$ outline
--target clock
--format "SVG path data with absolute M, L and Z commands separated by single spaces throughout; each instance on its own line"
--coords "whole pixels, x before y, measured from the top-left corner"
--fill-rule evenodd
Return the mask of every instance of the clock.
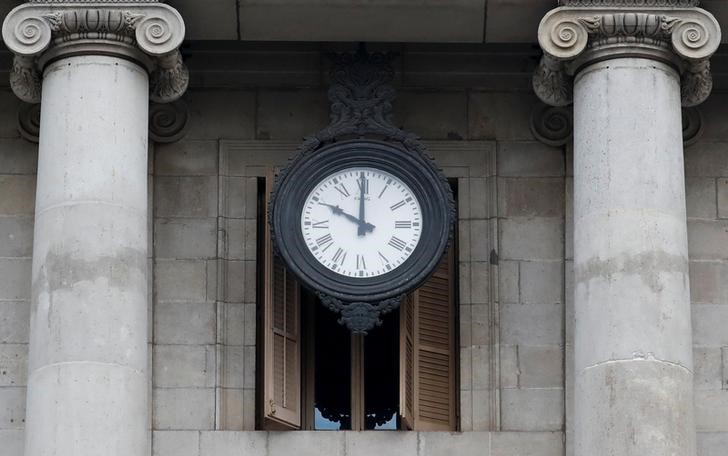
M 354 313 L 360 321 L 354 325 L 360 330 L 378 320 L 378 315 L 397 306 L 399 298 L 425 281 L 437 266 L 451 238 L 454 218 L 454 202 L 449 184 L 430 158 L 420 151 L 410 150 L 396 142 L 367 139 L 354 139 L 325 145 L 313 151 L 297 155 L 279 175 L 271 198 L 270 211 L 271 233 L 277 253 L 302 284 L 319 294 L 330 308 L 341 311 L 343 316 Z
M 408 185 L 398 177 L 380 168 L 364 167 L 350 167 L 337 171 L 318 182 L 305 200 L 301 217 L 301 230 L 306 246 L 317 261 L 331 271 L 347 277 L 364 278 L 384 275 L 402 265 L 416 249 L 421 237 L 423 221 L 420 202 Z

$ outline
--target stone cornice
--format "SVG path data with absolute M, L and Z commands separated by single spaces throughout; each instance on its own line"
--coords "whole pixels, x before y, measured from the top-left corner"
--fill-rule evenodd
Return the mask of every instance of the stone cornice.
M 571 85 L 573 77 L 583 66 L 591 62 L 624 56 L 643 57 L 664 61 L 675 66 L 683 76 L 683 105 L 693 107 L 706 99 L 712 88 L 709 60 L 720 44 L 721 32 L 719 24 L 711 14 L 700 8 L 690 7 L 695 1 L 681 0 L 568 0 L 569 5 L 600 5 L 591 7 L 564 6 L 553 10 L 546 14 L 540 24 L 538 36 L 544 56 L 534 75 L 533 85 L 537 95 L 549 105 L 564 106 L 571 103 Z
M 98 54 L 115 55 L 134 60 L 147 67 L 151 73 L 150 86 L 150 98 L 156 102 L 168 102 L 179 98 L 185 91 L 189 81 L 189 76 L 178 49 L 186 35 L 184 21 L 177 11 L 169 6 L 155 1 L 122 1 L 106 0 L 66 2 L 47 0 L 23 4 L 12 10 L 5 19 L 2 31 L 4 43 L 15 55 L 10 81 L 15 94 L 24 101 L 31 103 L 40 103 L 41 76 L 43 67 L 49 62 L 68 55 Z

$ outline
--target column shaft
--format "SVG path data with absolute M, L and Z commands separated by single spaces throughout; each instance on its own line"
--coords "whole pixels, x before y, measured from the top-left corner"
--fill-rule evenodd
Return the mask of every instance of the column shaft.
M 25 455 L 30 456 L 141 456 L 147 454 L 148 410 L 147 354 L 147 161 L 148 71 L 127 60 L 109 56 L 93 55 L 62 58 L 44 68 L 32 276 L 32 301 Z
M 576 450 L 577 456 L 694 456 L 696 451 L 693 409 L 692 338 L 690 311 L 686 214 L 681 117 L 680 75 L 671 67 L 653 60 L 638 58 L 618 58 L 589 65 L 577 75 L 574 88 L 574 160 L 575 288 Z

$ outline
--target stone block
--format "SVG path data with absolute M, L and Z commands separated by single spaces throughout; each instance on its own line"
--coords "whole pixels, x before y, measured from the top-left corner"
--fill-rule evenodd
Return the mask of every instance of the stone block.
M 187 345 L 155 345 L 153 357 L 153 382 L 155 387 L 170 388 L 201 387 L 214 387 L 216 376 L 216 358 L 214 346 Z
M 155 287 L 157 299 L 161 301 L 166 300 L 197 302 L 203 302 L 206 298 L 206 286 L 207 266 L 205 261 L 171 260 L 160 260 L 155 263 Z
M 218 329 L 217 340 L 222 344 L 228 346 L 241 346 L 245 344 L 245 326 L 246 322 L 245 309 L 246 305 L 238 303 L 227 303 L 221 302 L 217 304 L 218 311 L 217 320 L 217 331 Z M 255 343 L 255 339 L 253 339 L 253 344 Z
M 728 346 L 728 313 L 728 305 L 698 304 L 693 304 L 692 309 L 693 341 L 696 346 Z
M 724 219 L 728 219 L 728 179 L 724 178 L 717 180 L 717 201 L 718 217 Z
M 0 430 L 0 446 L 3 450 L 3 456 L 24 456 L 24 430 Z
M 716 181 L 714 178 L 692 177 L 686 178 L 686 195 L 687 217 L 697 219 L 705 219 L 712 220 L 716 218 Z
M 695 411 L 696 427 L 698 432 L 728 432 L 728 391 L 724 390 L 695 390 Z
M 702 303 L 723 304 L 728 303 L 728 263 L 722 262 L 716 262 L 690 261 L 690 283 L 691 301 L 694 303 Z
M 516 345 L 561 345 L 563 336 L 563 308 L 561 304 L 517 304 L 503 303 L 501 307 L 501 343 Z
M 249 304 L 244 304 L 244 312 L 245 316 L 244 319 L 245 323 L 244 332 L 244 344 L 248 346 L 256 345 L 257 337 L 256 329 L 257 317 L 257 306 L 255 303 Z
M 167 258 L 184 259 L 213 258 L 217 256 L 217 222 L 216 218 L 194 219 L 164 219 L 155 219 L 155 257 L 163 259 Z
M 503 259 L 527 259 L 550 260 L 563 258 L 563 218 L 515 218 L 513 219 L 504 219 L 500 221 L 501 250 L 499 255 Z
M 220 287 L 218 270 L 221 269 L 222 260 L 216 259 L 206 261 L 206 300 L 209 302 L 218 300 L 218 292 Z
M 220 377 L 218 381 L 222 387 L 227 388 L 243 389 L 245 380 L 245 347 L 239 346 L 218 346 L 218 352 L 220 359 L 218 369 Z M 239 398 L 242 402 L 242 393 Z
M 365 432 L 351 432 L 345 434 L 345 450 L 344 454 L 348 456 L 368 456 L 372 455 L 387 456 L 397 456 L 411 454 L 417 454 L 418 446 L 417 432 L 383 432 L 379 433 Z
M 212 432 L 200 432 L 200 456 L 267 456 L 267 436 L 265 432 L 244 432 L 222 431 L 216 431 Z
M 215 405 L 215 390 L 211 388 L 154 388 L 153 393 L 153 429 L 158 430 L 210 430 L 214 428 Z
M 154 430 L 152 433 L 152 456 L 198 456 L 199 442 L 199 432 L 195 431 L 160 431 Z
M 218 158 L 219 152 L 218 141 L 210 140 L 203 141 L 189 140 L 182 140 L 171 144 L 156 144 L 155 149 L 155 175 L 160 176 L 216 176 L 218 172 Z
M 27 382 L 27 366 L 28 346 L 25 344 L 0 344 L 0 387 L 11 386 L 26 386 Z
M 490 444 L 490 432 L 473 432 L 457 433 L 435 432 L 423 432 L 419 434 L 419 443 L 420 447 L 418 456 L 489 456 Z
M 472 345 L 488 345 L 491 343 L 490 324 L 490 304 L 473 304 L 471 307 L 471 341 Z
M 234 388 L 218 388 L 217 400 L 219 404 L 218 417 L 216 423 L 216 429 L 221 430 L 226 430 L 237 431 L 244 429 L 243 424 L 243 389 Z
M 471 263 L 463 261 L 459 263 L 458 268 L 459 269 L 458 284 L 459 292 L 458 297 L 460 304 L 470 305 L 472 303 L 471 288 Z
M 17 114 L 22 102 L 9 89 L 3 88 L 0 92 L 0 105 L 4 106 L 0 113 L 0 138 L 18 138 L 19 135 L 17 127 Z M 3 13 L 7 14 L 10 9 L 7 2 L 4 2 L 3 7 Z
M 722 387 L 724 390 L 728 390 L 728 347 L 721 347 L 722 357 L 722 363 L 721 361 L 722 371 L 721 379 L 722 381 Z
M 472 386 L 474 390 L 485 390 L 492 387 L 490 375 L 491 366 L 490 351 L 490 346 L 476 345 L 472 347 Z
M 472 312 L 471 305 L 461 303 L 459 307 L 458 316 L 459 329 L 458 334 L 460 348 L 472 346 Z
M 468 113 L 469 125 L 469 139 L 496 139 L 501 141 L 520 140 L 533 140 L 530 125 L 530 117 L 533 106 L 538 102 L 536 96 L 530 93 L 479 92 L 473 91 L 469 93 Z
M 716 260 L 720 260 L 728 258 L 728 220 L 713 221 L 693 220 L 688 220 L 688 250 L 691 259 Z
M 493 425 L 491 418 L 493 410 L 492 409 L 492 403 L 493 395 L 490 390 L 474 390 L 472 393 L 472 427 L 473 431 L 486 431 L 492 429 Z
M 26 301 L 0 301 L 0 344 L 5 343 L 28 343 L 30 315 L 30 303 Z
M 0 215 L 33 215 L 35 204 L 36 177 L 33 175 L 6 175 L 0 174 Z
M 406 130 L 415 132 L 424 139 L 451 140 L 460 140 L 468 137 L 468 99 L 465 91 L 442 91 L 438 92 L 400 91 L 397 97 L 397 101 L 394 105 L 394 117 L 396 124 Z M 437 105 L 437 109 L 431 108 Z
M 490 272 L 491 266 L 489 262 L 472 262 L 470 265 L 471 274 L 470 279 L 471 290 L 470 291 L 470 299 L 472 304 L 484 304 L 490 302 Z
M 465 432 L 473 431 L 473 408 L 472 399 L 473 395 L 471 390 L 464 390 L 464 389 L 460 391 L 460 429 Z
M 257 221 L 249 219 L 225 219 L 221 224 L 221 229 L 224 230 L 225 237 L 224 258 L 230 260 L 255 260 L 257 252 Z
M 12 259 L 8 258 L 4 259 L 0 259 L 0 300 L 29 300 L 31 288 L 31 259 Z
M 255 276 L 255 262 L 251 261 L 225 261 L 221 263 L 224 265 L 223 274 L 225 275 L 224 284 L 224 300 L 227 302 L 244 302 L 247 295 L 249 299 L 247 302 L 255 302 L 255 287 L 256 283 Z M 252 299 L 248 290 L 248 288 L 252 288 Z M 253 274 L 251 277 L 251 270 Z
M 728 432 L 709 433 L 699 432 L 697 434 L 697 456 L 724 456 L 728 447 Z
M 561 456 L 563 453 L 563 432 L 530 432 L 526 433 L 516 432 L 498 432 L 492 434 L 491 452 L 491 456 Z
M 469 215 L 469 219 L 487 219 L 491 214 L 491 209 L 490 207 L 492 192 L 489 184 L 490 180 L 486 178 L 471 178 L 469 181 L 469 186 L 467 194 L 460 197 L 461 198 L 468 197 Z
M 35 174 L 37 169 L 38 145 L 20 138 L 4 138 L 0 140 L 0 169 L 2 174 Z
M 2 387 L 0 390 L 0 430 L 16 430 L 23 429 L 25 424 L 26 387 Z
M 254 139 L 255 111 L 255 93 L 251 91 L 229 91 L 189 90 L 185 96 L 189 109 L 189 129 L 185 138 L 191 139 Z
M 346 445 L 344 432 L 337 432 L 304 431 L 292 432 L 281 431 L 283 432 L 268 432 L 268 456 L 288 456 L 292 455 L 303 456 L 315 456 L 345 454 Z
M 236 3 L 228 1 L 211 1 L 203 3 L 195 0 L 176 0 L 173 5 L 185 20 L 186 32 L 185 39 L 190 40 L 238 40 L 238 24 L 236 12 Z M 192 57 L 190 64 L 196 63 L 197 59 Z M 193 75 L 193 81 L 197 79 Z
M 470 257 L 472 261 L 489 262 L 493 245 L 491 233 L 491 220 L 472 220 L 467 222 L 470 226 L 470 238 L 468 242 L 470 249 Z
M 694 369 L 694 380 L 696 389 L 721 389 L 723 385 L 722 365 L 722 358 L 721 349 L 717 347 L 694 347 L 693 351 Z
M 529 304 L 544 303 L 554 303 L 563 302 L 564 271 L 563 261 L 553 262 L 525 261 L 520 263 L 520 294 L 521 302 Z
M 520 378 L 519 386 L 522 388 L 562 388 L 564 385 L 564 349 L 560 346 L 540 346 L 518 345 L 518 358 Z
M 218 198 L 218 176 L 198 176 L 186 177 L 158 176 L 155 180 L 155 216 L 160 217 L 216 217 L 218 210 L 217 204 Z
M 519 379 L 520 375 L 518 359 L 518 345 L 500 345 L 500 376 L 501 388 L 510 389 L 519 387 Z
M 539 142 L 522 142 L 502 141 L 498 143 L 497 156 L 497 175 L 505 177 L 560 177 L 564 175 L 564 153 L 561 148 L 551 147 Z
M 519 291 L 520 276 L 519 267 L 520 263 L 517 261 L 500 260 L 498 269 L 499 279 L 499 299 L 501 303 L 506 302 L 515 303 L 520 302 L 520 289 Z
M 255 389 L 243 389 L 243 429 L 251 431 L 255 430 L 256 414 L 256 393 Z
M 685 149 L 684 160 L 685 158 L 685 173 L 687 177 L 724 177 L 728 176 L 728 143 L 722 142 L 700 142 L 694 146 Z
M 502 429 L 508 431 L 557 431 L 563 429 L 564 402 L 563 389 L 503 389 L 501 394 Z
M 216 317 L 215 303 L 158 302 L 154 309 L 154 342 L 158 344 L 187 344 L 194 345 L 215 344 Z
M 468 347 L 460 347 L 459 358 L 460 376 L 459 378 L 460 388 L 470 390 L 472 389 L 472 347 L 468 346 Z
M 263 140 L 275 140 L 288 139 L 296 141 L 302 140 L 306 136 L 318 131 L 325 127 L 329 122 L 329 102 L 325 90 L 298 90 L 278 91 L 268 90 L 259 92 L 258 96 L 256 124 L 256 138 Z
M 499 216 L 504 217 L 559 217 L 564 215 L 564 178 L 499 178 Z

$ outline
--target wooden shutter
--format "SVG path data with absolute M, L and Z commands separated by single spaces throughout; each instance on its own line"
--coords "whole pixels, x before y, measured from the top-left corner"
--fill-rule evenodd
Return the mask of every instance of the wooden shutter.
M 425 431 L 447 431 L 456 430 L 457 404 L 456 371 L 456 361 L 457 351 L 455 333 L 455 267 L 452 249 L 448 250 L 432 277 L 405 299 L 401 307 L 400 358 L 400 412 L 404 426 L 410 429 Z
M 300 288 L 294 278 L 286 269 L 281 259 L 274 255 L 267 225 L 265 235 L 266 240 L 264 257 L 265 309 L 264 372 L 264 414 L 268 428 L 280 427 L 297 429 L 301 428 L 301 389 Z M 271 190 L 267 185 L 267 196 Z

